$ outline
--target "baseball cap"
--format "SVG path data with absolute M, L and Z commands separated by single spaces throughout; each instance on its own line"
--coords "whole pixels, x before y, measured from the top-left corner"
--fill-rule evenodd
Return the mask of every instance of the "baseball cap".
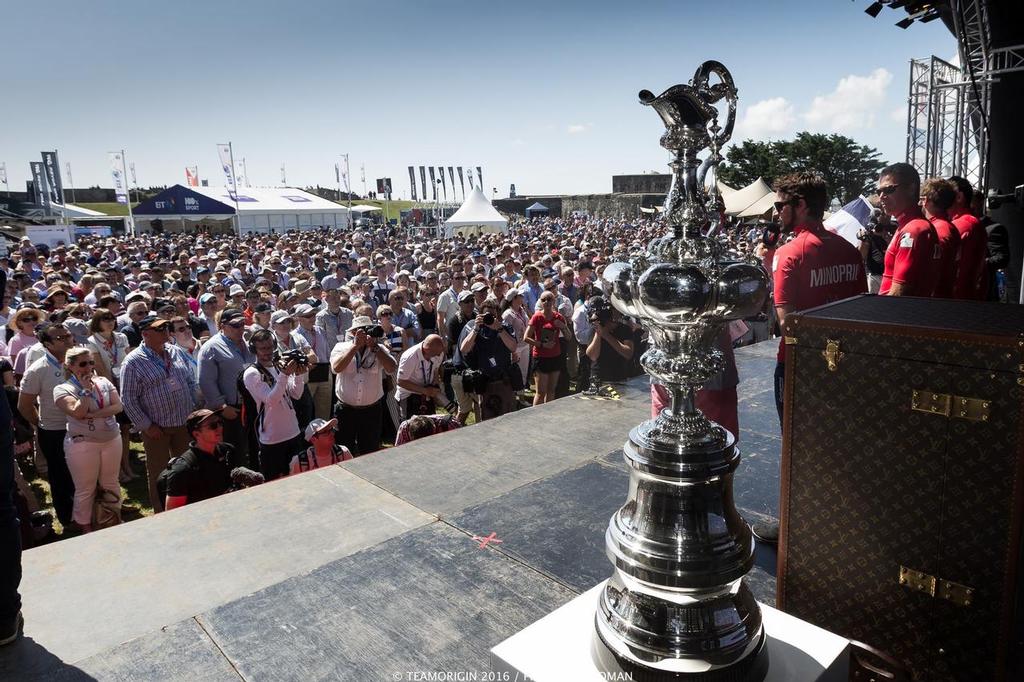
M 261 302 L 254 307 L 254 313 L 264 313 L 271 312 L 273 309 L 270 304 L 265 302 Z
M 336 417 L 329 420 L 318 418 L 312 420 L 305 429 L 304 436 L 307 441 L 311 441 L 314 436 L 328 430 L 334 429 L 338 423 Z
M 293 315 L 296 317 L 304 317 L 309 315 L 314 312 L 314 308 L 308 304 L 303 303 L 295 306 L 292 310 Z
M 169 323 L 169 320 L 151 314 L 143 318 L 138 324 L 139 328 L 143 331 L 151 329 L 158 330 Z
M 205 408 L 193 411 L 188 416 L 186 420 L 186 430 L 190 433 L 200 427 L 203 423 L 211 418 L 220 414 L 224 408 L 223 407 L 215 410 L 211 410 Z
M 221 313 L 220 322 L 225 324 L 233 322 L 237 320 L 244 320 L 245 317 L 243 312 L 236 308 L 228 308 Z
M 475 282 L 471 287 L 471 291 L 475 293 L 480 291 L 484 291 L 488 289 L 488 287 L 485 283 L 481 282 Z
M 229 292 L 229 296 L 244 295 L 245 292 L 242 286 L 238 284 L 234 284 L 230 286 Z
M 276 324 L 283 323 L 293 318 L 287 311 L 283 310 L 277 310 L 271 317 L 271 323 Z
M 211 293 L 205 293 L 200 296 L 199 301 L 201 305 L 211 302 L 216 301 L 216 296 Z
M 464 291 L 460 293 L 458 300 L 460 304 L 461 303 L 474 300 L 474 295 L 472 291 Z

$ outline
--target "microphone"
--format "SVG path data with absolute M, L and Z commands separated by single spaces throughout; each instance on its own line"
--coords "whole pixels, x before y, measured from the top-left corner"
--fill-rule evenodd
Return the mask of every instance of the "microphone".
M 236 488 L 246 488 L 261 484 L 265 482 L 264 476 L 260 473 L 244 467 L 237 467 L 231 470 L 230 475 L 232 485 Z

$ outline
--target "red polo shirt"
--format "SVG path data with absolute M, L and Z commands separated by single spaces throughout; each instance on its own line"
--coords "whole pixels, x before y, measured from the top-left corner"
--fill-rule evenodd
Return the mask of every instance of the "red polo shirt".
M 904 295 L 911 296 L 931 297 L 935 288 L 941 257 L 936 230 L 929 221 L 925 219 L 919 208 L 915 206 L 897 217 L 898 228 L 886 252 L 884 262 L 885 267 L 880 287 L 879 294 L 886 295 L 894 282 L 904 286 Z
M 953 298 L 957 279 L 958 263 L 961 239 L 959 231 L 948 221 L 941 218 L 934 217 L 930 220 L 937 234 L 940 253 L 939 271 L 934 292 L 934 297 L 945 298 Z
M 984 300 L 987 296 L 987 281 L 984 277 L 987 253 L 987 232 L 978 219 L 969 213 L 965 212 L 953 215 L 952 223 L 959 232 L 961 241 L 956 284 L 954 298 L 973 300 Z
M 798 226 L 793 239 L 777 249 L 773 262 L 774 300 L 777 307 L 785 306 L 793 311 L 800 311 L 867 292 L 867 282 L 862 258 L 857 248 L 840 236 L 825 229 L 820 224 L 812 227 Z M 784 362 L 785 354 L 784 339 L 780 339 L 778 362 Z

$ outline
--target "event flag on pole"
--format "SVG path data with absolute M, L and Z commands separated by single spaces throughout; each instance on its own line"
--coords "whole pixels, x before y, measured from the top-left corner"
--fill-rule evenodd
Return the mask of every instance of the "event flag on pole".
M 442 166 L 437 168 L 440 174 L 440 179 L 444 201 L 447 202 L 447 190 L 445 176 L 444 167 Z
M 8 180 L 7 175 L 6 162 L 0 162 L 0 182 L 9 190 Z
M 478 166 L 476 167 L 477 177 L 477 181 L 482 191 L 484 191 L 484 185 L 482 177 L 482 167 Z
M 286 175 L 286 167 L 284 163 L 283 162 L 280 168 L 281 172 L 281 182 L 282 186 L 287 184 Z
M 474 182 L 474 177 L 472 167 L 467 168 L 467 173 L 468 181 L 472 191 L 475 187 Z
M 409 166 L 408 168 L 409 174 L 411 191 L 410 196 L 412 201 L 417 201 L 417 194 L 415 176 L 414 166 Z
M 237 192 L 236 180 L 232 157 L 232 153 L 230 143 L 226 144 L 217 144 L 219 158 L 225 177 L 226 187 L 233 193 Z
M 452 197 L 453 201 L 457 201 L 457 197 L 455 189 L 454 167 L 450 166 L 448 167 L 450 182 L 452 189 Z
M 860 242 L 857 235 L 860 231 L 865 229 L 869 221 L 872 211 L 871 205 L 862 195 L 847 204 L 823 222 L 825 228 L 841 236 L 855 246 L 859 246 Z
M 437 186 L 437 182 L 436 178 L 435 167 L 431 166 L 427 168 L 429 173 L 432 189 L 432 200 L 437 201 L 438 197 Z
M 129 202 L 123 168 L 123 157 L 121 152 L 109 152 L 111 167 L 113 186 L 117 203 L 126 204 Z
M 49 214 L 51 207 L 50 195 L 48 189 L 44 166 L 42 162 L 30 162 L 30 167 L 33 180 L 33 185 L 35 196 L 35 203 L 43 208 L 45 213 Z
M 188 187 L 195 187 L 199 186 L 198 170 L 196 165 L 192 167 L 185 167 L 186 182 Z
M 465 201 L 465 185 L 463 171 L 463 167 L 459 166 L 457 169 L 461 191 L 463 199 Z
M 420 176 L 422 193 L 421 197 L 422 201 L 427 201 L 426 179 L 425 168 L 424 166 L 419 166 L 419 172 Z
M 131 178 L 131 184 L 137 187 L 138 183 L 137 182 L 135 166 L 134 162 L 129 162 L 129 171 Z
M 59 164 L 56 151 L 45 151 L 41 153 L 42 161 L 46 175 L 47 185 L 49 193 L 50 203 L 64 205 L 63 190 L 63 186 Z

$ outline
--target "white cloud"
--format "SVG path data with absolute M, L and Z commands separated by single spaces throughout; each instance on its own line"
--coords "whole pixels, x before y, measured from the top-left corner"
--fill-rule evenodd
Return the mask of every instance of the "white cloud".
M 791 130 L 796 118 L 794 107 L 783 96 L 760 101 L 746 108 L 745 112 L 737 125 L 736 134 L 732 137 L 737 140 L 750 138 L 756 140 L 767 138 L 779 138 Z
M 895 108 L 890 113 L 890 119 L 895 122 L 906 123 L 908 114 L 908 109 L 906 105 Z
M 510 144 L 517 147 L 525 145 L 525 141 L 521 138 L 516 138 L 512 140 L 511 140 Z
M 810 128 L 831 132 L 843 132 L 855 129 L 873 127 L 879 107 L 884 104 L 886 91 L 893 78 L 891 72 L 879 67 L 866 76 L 850 75 L 841 79 L 833 92 L 815 97 L 809 110 L 802 116 Z
M 588 128 L 588 126 L 584 124 L 569 124 L 566 131 L 570 134 L 579 134 L 585 132 Z

